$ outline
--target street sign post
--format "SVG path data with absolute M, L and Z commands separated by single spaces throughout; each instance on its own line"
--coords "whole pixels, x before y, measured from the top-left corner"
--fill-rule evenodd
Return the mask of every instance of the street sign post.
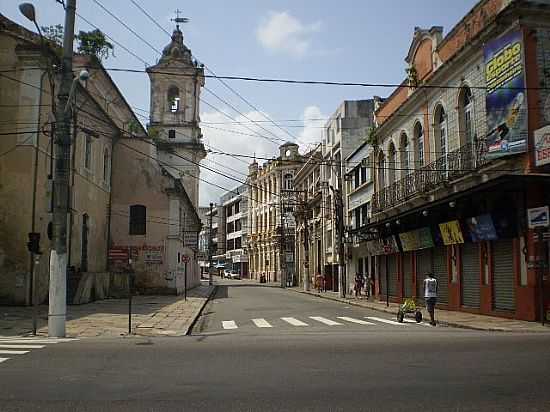
M 184 264 L 184 300 L 187 301 L 187 265 L 190 260 L 190 257 L 186 255 L 183 255 L 182 257 L 182 261 Z
M 537 266 L 539 289 L 539 309 L 542 326 L 545 324 L 544 295 L 544 246 L 544 231 L 548 228 L 550 223 L 549 213 L 549 209 L 548 205 L 543 207 L 533 208 L 527 210 L 528 226 L 530 229 L 534 229 L 536 233 L 538 252 Z

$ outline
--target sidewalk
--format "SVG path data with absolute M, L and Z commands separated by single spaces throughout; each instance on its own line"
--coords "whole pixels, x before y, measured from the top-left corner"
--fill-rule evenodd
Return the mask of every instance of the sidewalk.
M 474 314 L 462 312 L 442 310 L 436 309 L 436 320 L 439 325 L 478 330 L 508 332 L 550 333 L 550 325 L 543 326 L 539 323 Z M 340 298 L 337 292 L 323 292 L 311 291 L 305 292 L 302 288 L 295 287 L 287 289 L 294 292 L 306 294 L 361 307 L 389 313 L 395 317 L 398 311 L 399 304 L 390 302 L 387 308 L 385 302 L 370 300 L 364 298 Z M 430 318 L 424 307 L 422 311 L 425 319 Z
M 188 291 L 187 301 L 181 296 L 134 296 L 132 304 L 132 330 L 135 335 L 144 336 L 182 336 L 186 335 L 210 297 L 215 292 L 215 287 L 204 284 Z M 67 337 L 116 337 L 128 335 L 128 299 L 107 299 L 81 305 L 72 305 L 67 307 L 67 322 L 66 327 Z M 14 336 L 29 335 L 32 330 L 32 307 L 14 307 L 2 306 L 0 310 L 0 336 Z M 41 305 L 39 309 L 38 322 L 38 335 L 47 336 L 47 317 L 48 309 L 47 305 Z

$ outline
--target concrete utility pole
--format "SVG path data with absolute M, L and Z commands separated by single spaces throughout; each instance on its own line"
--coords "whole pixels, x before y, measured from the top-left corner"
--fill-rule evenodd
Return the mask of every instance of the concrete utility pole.
M 69 175 L 71 139 L 70 132 L 71 117 L 70 112 L 66 110 L 73 80 L 72 60 L 73 56 L 74 30 L 76 6 L 76 0 L 67 0 L 64 29 L 63 54 L 61 72 L 61 82 L 59 91 L 57 108 L 55 116 L 56 120 L 55 145 L 54 200 L 53 221 L 53 233 L 54 247 L 51 252 L 50 265 L 49 305 L 48 324 L 48 336 L 53 337 L 64 337 L 66 333 L 65 327 L 66 317 L 67 225 L 67 218 L 69 202 Z
M 281 288 L 286 288 L 286 269 L 285 271 L 286 263 L 286 244 L 285 240 L 284 219 L 284 211 L 283 188 L 284 183 L 283 176 L 283 172 L 281 169 L 281 177 L 279 195 L 280 202 L 279 203 L 280 225 L 280 236 L 279 240 L 280 254 L 279 258 L 280 274 L 280 280 Z
M 209 225 L 208 240 L 208 252 L 209 270 L 208 268 L 209 274 L 209 285 L 212 285 L 212 255 L 213 251 L 212 250 L 212 241 L 213 243 L 212 236 L 212 230 L 213 223 L 212 225 L 213 215 L 213 203 L 210 203 Z
M 304 291 L 309 291 L 310 287 L 309 264 L 309 241 L 308 218 L 308 193 L 306 188 L 304 195 L 305 196 L 304 201 L 303 213 L 304 225 L 304 267 L 305 271 L 304 282 Z
M 347 284 L 345 271 L 344 240 L 344 226 L 343 203 L 342 167 L 341 158 L 337 166 L 337 189 L 335 192 L 336 216 L 337 220 L 338 242 L 338 261 L 340 283 L 339 294 L 340 297 L 346 297 L 346 292 Z

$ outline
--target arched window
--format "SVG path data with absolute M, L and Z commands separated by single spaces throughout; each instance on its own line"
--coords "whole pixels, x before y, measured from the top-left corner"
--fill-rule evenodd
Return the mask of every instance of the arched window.
M 465 86 L 460 90 L 458 103 L 459 113 L 459 119 L 460 141 L 461 146 L 473 143 L 475 132 L 474 128 L 473 97 L 472 93 L 469 87 Z
M 388 152 L 388 185 L 390 185 L 394 183 L 396 179 L 396 150 L 394 145 L 392 141 L 389 147 Z
M 438 158 L 446 156 L 448 147 L 447 146 L 447 121 L 446 114 L 442 106 L 438 105 L 434 112 L 434 125 L 436 149 L 436 155 Z
M 411 160 L 410 162 L 411 157 L 409 141 L 408 137 L 406 133 L 402 133 L 400 139 L 400 147 L 399 152 L 400 150 L 401 176 L 405 176 L 411 173 Z
M 293 175 L 291 174 L 285 174 L 284 179 L 284 189 L 287 190 L 292 190 L 293 188 Z
M 384 154 L 381 150 L 378 156 L 378 186 L 379 190 L 381 190 L 386 187 L 385 176 L 385 158 Z
M 103 157 L 103 182 L 105 183 L 109 183 L 110 179 L 110 174 L 111 162 L 109 149 L 105 148 L 104 150 Z
M 414 127 L 414 140 L 416 144 L 416 149 L 415 151 L 417 167 L 420 168 L 424 166 L 424 135 L 423 128 L 420 122 L 417 122 Z
M 130 205 L 129 230 L 129 235 L 146 235 L 146 207 L 142 205 Z
M 178 87 L 174 86 L 171 86 L 168 90 L 167 97 L 170 110 L 173 113 L 178 112 L 180 108 L 180 93 Z

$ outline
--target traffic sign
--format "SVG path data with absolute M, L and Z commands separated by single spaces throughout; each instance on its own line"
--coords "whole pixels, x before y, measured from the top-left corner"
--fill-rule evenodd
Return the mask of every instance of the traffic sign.
M 189 263 L 190 259 L 190 257 L 186 255 L 183 255 L 181 259 L 182 263 Z
M 548 227 L 550 219 L 549 213 L 549 209 L 548 205 L 543 207 L 533 208 L 527 210 L 528 226 L 531 229 L 543 227 Z

